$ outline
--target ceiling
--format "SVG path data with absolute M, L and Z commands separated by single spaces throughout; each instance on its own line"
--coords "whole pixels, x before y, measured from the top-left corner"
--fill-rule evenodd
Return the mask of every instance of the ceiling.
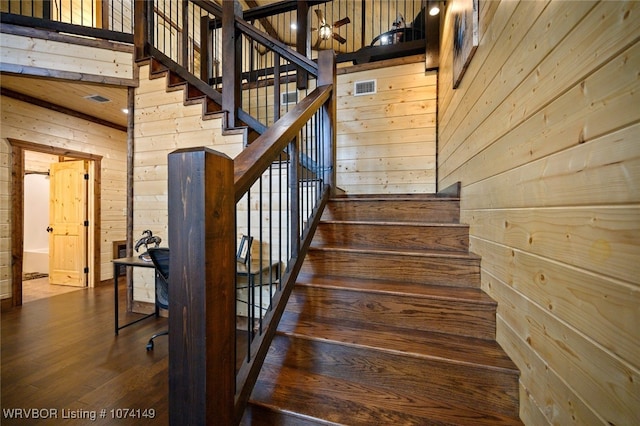
M 33 100 L 39 101 L 43 107 L 49 105 L 51 110 L 58 106 L 62 110 L 82 114 L 126 128 L 127 124 L 127 115 L 121 110 L 127 107 L 127 88 L 122 86 L 113 86 L 83 82 L 74 82 L 66 80 L 60 80 L 3 73 L 0 77 L 0 84 L 4 94 L 33 103 L 39 103 Z M 108 102 L 99 103 L 85 98 L 93 95 L 98 95 L 109 100 Z M 5 92 L 7 90 L 14 94 Z

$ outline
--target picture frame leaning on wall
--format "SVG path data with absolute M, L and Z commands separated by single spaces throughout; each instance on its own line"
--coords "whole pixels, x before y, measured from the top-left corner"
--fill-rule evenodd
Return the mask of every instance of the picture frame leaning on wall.
M 479 0 L 454 0 L 451 8 L 453 23 L 453 89 L 456 89 L 460 84 L 464 74 L 479 44 Z

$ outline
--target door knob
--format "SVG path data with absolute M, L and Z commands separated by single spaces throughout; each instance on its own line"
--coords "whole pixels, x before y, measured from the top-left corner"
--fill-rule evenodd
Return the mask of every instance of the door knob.
M 53 230 L 53 228 L 49 226 L 46 228 L 47 233 L 48 231 L 50 234 Z

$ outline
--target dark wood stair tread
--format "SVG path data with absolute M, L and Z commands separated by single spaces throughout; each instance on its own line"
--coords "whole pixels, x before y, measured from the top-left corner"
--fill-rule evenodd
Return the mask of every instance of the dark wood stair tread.
M 480 407 L 469 408 L 459 404 L 429 397 L 416 393 L 407 394 L 388 390 L 377 384 L 366 384 L 340 378 L 307 372 L 303 373 L 297 369 L 265 362 L 252 395 L 252 403 L 268 407 L 272 410 L 280 410 L 293 411 L 304 416 L 340 424 L 359 425 L 390 424 L 425 425 L 443 425 L 462 424 L 485 425 L 522 425 L 520 421 L 512 416 L 484 410 Z
M 363 288 L 297 283 L 294 288 L 286 308 L 288 312 L 302 313 L 306 312 L 319 320 L 324 319 L 333 320 L 338 328 L 341 320 L 360 321 L 365 324 L 373 324 L 386 325 L 407 330 L 438 331 L 457 335 L 488 339 L 495 339 L 495 303 L 482 294 L 481 290 L 471 288 L 469 292 L 462 288 L 453 288 L 449 295 L 445 290 L 432 286 L 432 294 L 424 293 L 421 285 L 414 286 L 414 293 L 405 293 L 387 289 L 388 285 L 380 285 L 372 290 L 366 290 L 366 284 L 372 289 L 375 280 L 369 281 L 361 281 Z M 359 280 L 346 280 L 350 283 L 356 284 Z
M 393 256 L 410 256 L 435 259 L 439 258 L 452 260 L 451 259 L 471 260 L 480 261 L 480 256 L 470 252 L 465 253 L 444 251 L 434 251 L 436 250 L 427 251 L 400 249 L 392 249 L 388 248 L 384 249 L 353 247 L 330 247 L 316 246 L 312 244 L 309 250 L 330 251 L 346 253 L 362 253 Z
M 441 196 L 435 193 L 411 193 L 407 194 L 402 193 L 398 194 L 348 194 L 336 195 L 328 201 L 345 202 L 351 201 L 370 200 L 378 201 L 383 200 L 390 200 L 397 201 L 406 200 L 410 201 L 423 200 L 432 201 L 430 200 L 447 201 L 460 201 L 460 197 L 455 197 Z
M 296 284 L 301 285 L 359 291 L 374 292 L 383 294 L 404 295 L 453 301 L 463 301 L 497 306 L 496 302 L 483 291 L 479 288 L 471 287 L 466 287 L 442 286 L 410 282 L 405 281 L 360 279 L 351 277 L 339 277 L 323 275 L 322 276 L 301 272 L 296 280 Z
M 323 220 L 335 219 L 340 220 L 383 221 L 391 221 L 422 222 L 427 221 L 447 223 L 459 223 L 459 198 L 439 197 L 433 194 L 414 194 L 410 195 L 402 194 L 392 195 L 348 195 L 340 196 L 330 199 L 322 215 Z
M 402 221 L 398 221 L 382 220 L 377 222 L 373 222 L 373 224 L 384 226 L 386 225 L 411 226 L 433 227 L 440 228 L 468 228 L 469 225 L 461 223 L 452 223 L 432 222 L 426 221 L 420 222 Z M 372 221 L 352 220 L 348 220 L 324 219 L 320 222 L 323 223 L 354 224 L 372 225 Z
M 278 335 L 274 340 L 266 362 L 276 366 L 297 369 L 303 377 L 309 374 L 319 374 L 338 379 L 343 379 L 358 385 L 378 387 L 385 391 L 408 396 L 419 394 L 425 397 L 444 400 L 453 404 L 472 408 L 482 405 L 506 415 L 517 415 L 514 405 L 518 398 L 518 392 L 513 392 L 513 388 L 517 388 L 518 376 L 511 371 L 499 371 L 472 364 L 457 364 L 445 362 L 441 359 L 416 357 L 409 354 L 394 353 L 371 348 L 346 345 L 332 341 Z
M 517 368 L 495 340 L 468 337 L 429 331 L 409 330 L 391 326 L 370 323 L 364 324 L 354 321 L 342 320 L 338 322 L 330 319 L 313 317 L 304 313 L 298 314 L 285 311 L 278 327 L 277 333 L 287 335 L 332 341 L 342 344 L 369 348 L 421 358 L 439 360 L 446 363 L 476 366 L 515 375 L 519 374 Z

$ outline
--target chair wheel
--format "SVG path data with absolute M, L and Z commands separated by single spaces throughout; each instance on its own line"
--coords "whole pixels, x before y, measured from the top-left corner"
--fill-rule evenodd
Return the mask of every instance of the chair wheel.
M 150 341 L 146 346 L 146 350 L 149 351 L 153 349 L 154 347 L 153 341 Z

